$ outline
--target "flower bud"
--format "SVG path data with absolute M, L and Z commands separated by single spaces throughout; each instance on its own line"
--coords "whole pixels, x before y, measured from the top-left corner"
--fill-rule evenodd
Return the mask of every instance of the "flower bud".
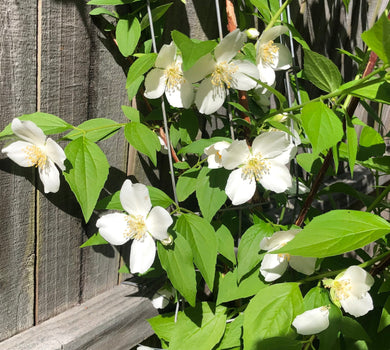
M 245 32 L 248 38 L 252 40 L 256 40 L 260 34 L 258 30 L 255 28 L 251 28 L 245 31 Z

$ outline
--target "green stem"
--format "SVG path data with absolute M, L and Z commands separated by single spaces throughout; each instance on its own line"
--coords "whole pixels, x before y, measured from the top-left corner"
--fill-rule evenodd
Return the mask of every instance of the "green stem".
M 339 96 L 346 96 L 355 90 L 358 89 L 375 84 L 381 81 L 384 81 L 384 78 L 382 77 L 370 80 L 373 76 L 385 70 L 389 66 L 387 65 L 382 67 L 372 72 L 372 73 L 361 79 L 353 81 L 350 87 L 341 90 L 337 89 L 336 91 L 320 96 L 302 104 L 284 109 L 273 112 L 267 117 L 271 117 L 280 113 L 286 113 L 295 111 L 299 110 L 309 103 L 321 101 L 333 98 Z
M 315 335 L 312 335 L 306 342 L 306 343 L 303 348 L 303 350 L 305 350 L 309 349 L 311 345 L 315 338 Z
M 264 31 L 265 31 L 271 28 L 279 18 L 282 13 L 286 8 L 292 1 L 293 0 L 288 0 L 283 3 L 283 4 L 271 19 L 267 26 L 266 27 Z
M 390 189 L 390 183 L 384 190 L 371 204 L 366 210 L 367 212 L 371 212 L 382 199 L 389 193 Z
M 346 270 L 345 269 L 341 269 L 339 270 L 326 272 L 318 275 L 309 277 L 302 280 L 297 283 L 303 284 L 304 283 L 322 279 L 328 277 L 334 276 L 337 275 L 342 272 Z M 364 263 L 357 265 L 358 266 L 362 268 L 365 268 L 372 265 L 390 255 L 390 250 L 386 252 L 376 257 L 375 257 Z

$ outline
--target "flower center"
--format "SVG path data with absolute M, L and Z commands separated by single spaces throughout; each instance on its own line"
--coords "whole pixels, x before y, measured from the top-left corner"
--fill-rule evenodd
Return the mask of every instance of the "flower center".
M 255 178 L 257 182 L 258 181 L 264 176 L 262 175 L 269 173 L 270 166 L 268 161 L 262 157 L 261 153 L 257 153 L 257 154 L 249 158 L 246 162 L 242 169 L 243 178 L 246 179 L 251 179 Z
M 267 64 L 273 64 L 275 60 L 277 57 L 278 50 L 279 50 L 272 40 L 270 40 L 265 44 L 261 45 L 260 52 L 262 61 Z
M 233 79 L 233 74 L 237 72 L 238 68 L 235 64 L 226 62 L 227 61 L 223 61 L 223 62 L 218 63 L 215 67 L 214 71 L 211 76 L 211 80 L 212 84 L 218 87 L 223 88 L 225 83 L 228 89 L 229 87 L 230 89 Z
M 131 239 L 142 240 L 145 235 L 147 231 L 147 229 L 145 221 L 142 215 L 129 215 L 126 217 L 127 225 L 127 229 L 124 234 L 125 236 L 131 238 Z
M 177 89 L 179 85 L 183 83 L 184 81 L 180 65 L 179 63 L 173 63 L 165 69 L 164 74 L 166 78 L 166 86 L 167 90 L 171 91 Z
M 47 163 L 47 156 L 40 147 L 39 147 L 35 145 L 28 145 L 24 150 L 26 157 L 32 164 L 32 165 L 41 169 L 45 168 L 45 167 Z
M 336 298 L 339 300 L 342 300 L 347 298 L 350 296 L 352 287 L 350 279 L 347 279 L 343 280 L 335 280 L 333 283 L 332 288 L 334 289 Z

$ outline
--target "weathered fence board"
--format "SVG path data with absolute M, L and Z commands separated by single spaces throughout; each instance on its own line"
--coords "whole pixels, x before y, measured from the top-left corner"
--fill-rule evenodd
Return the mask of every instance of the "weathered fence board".
M 34 321 L 34 292 L 35 236 L 34 220 L 35 206 L 35 197 L 34 190 L 31 184 L 35 181 L 33 170 L 19 167 L 9 160 L 1 156 L 0 165 L 0 235 L 1 239 L 0 250 L 0 340 L 7 338 L 20 331 L 32 326 Z M 1 130 L 16 115 L 32 112 L 36 110 L 36 3 L 1 1 L 0 6 L 0 125 Z

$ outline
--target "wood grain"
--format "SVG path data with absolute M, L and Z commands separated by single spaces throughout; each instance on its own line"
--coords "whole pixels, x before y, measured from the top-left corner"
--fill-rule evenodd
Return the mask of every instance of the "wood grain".
M 0 153 L 0 241 L 0 341 L 13 335 L 33 325 L 34 319 L 34 275 L 35 253 L 35 227 L 34 223 L 35 207 L 35 193 L 33 184 L 35 183 L 35 171 L 30 168 L 21 168 Z M 36 108 L 36 57 L 35 53 L 36 43 L 36 7 L 35 3 L 9 1 L 0 1 L 0 129 L 2 129 L 16 117 L 22 114 L 34 112 Z M 7 142 L 0 141 L 0 148 L 4 147 Z

